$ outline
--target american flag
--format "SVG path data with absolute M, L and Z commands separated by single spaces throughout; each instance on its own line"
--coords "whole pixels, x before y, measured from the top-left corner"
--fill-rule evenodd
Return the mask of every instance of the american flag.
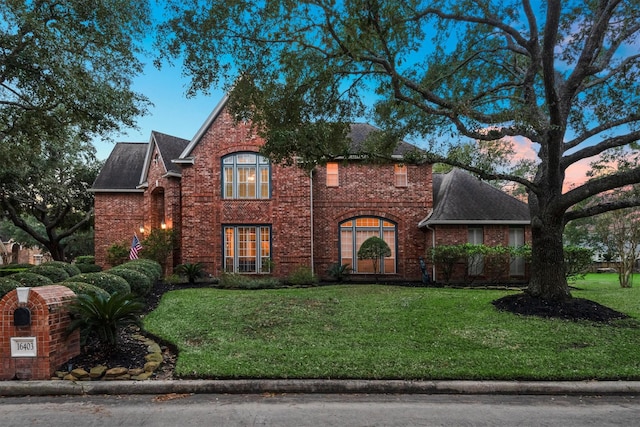
M 130 260 L 138 259 L 138 254 L 141 249 L 142 251 L 142 246 L 136 234 L 134 232 L 134 235 L 130 250 L 130 252 L 129 256 Z

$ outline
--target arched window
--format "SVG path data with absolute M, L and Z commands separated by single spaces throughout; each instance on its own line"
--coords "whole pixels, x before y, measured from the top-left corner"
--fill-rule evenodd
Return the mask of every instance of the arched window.
M 268 159 L 255 153 L 234 153 L 223 158 L 223 175 L 222 179 L 223 191 L 223 198 L 228 199 L 266 199 L 270 198 L 270 164 Z
M 383 258 L 378 264 L 381 274 L 391 274 L 396 273 L 396 254 L 397 228 L 396 224 L 387 220 L 376 217 L 359 217 L 345 221 L 340 224 L 340 259 L 341 264 L 347 264 L 351 266 L 353 273 L 374 273 L 372 260 L 358 260 L 357 254 L 363 242 L 370 237 L 374 236 L 382 238 L 388 245 L 391 250 L 391 256 Z

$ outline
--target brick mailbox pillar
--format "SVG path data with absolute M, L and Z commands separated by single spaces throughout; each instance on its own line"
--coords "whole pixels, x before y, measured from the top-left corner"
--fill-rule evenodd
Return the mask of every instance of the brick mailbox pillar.
M 0 301 L 0 380 L 41 380 L 50 379 L 56 369 L 66 362 L 80 353 L 79 330 L 67 336 L 66 331 L 71 320 L 69 314 L 68 305 L 75 296 L 74 292 L 65 286 L 54 285 L 30 288 L 27 303 L 20 303 L 18 299 L 18 291 L 14 290 L 5 295 Z

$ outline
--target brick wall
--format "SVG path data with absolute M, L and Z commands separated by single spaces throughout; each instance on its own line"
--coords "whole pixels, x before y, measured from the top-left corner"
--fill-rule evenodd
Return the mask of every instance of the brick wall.
M 130 247 L 134 232 L 140 234 L 139 229 L 144 221 L 144 214 L 143 207 L 144 197 L 143 193 L 107 193 L 97 192 L 95 196 L 95 233 L 94 240 L 96 264 L 100 265 L 105 269 L 109 267 L 107 260 L 107 249 L 114 244 L 124 244 Z
M 468 231 L 470 226 L 465 224 L 460 225 L 444 225 L 432 226 L 435 230 L 435 246 L 464 244 L 469 242 Z M 509 246 L 509 231 L 511 227 L 508 225 L 479 225 L 483 230 L 483 244 L 490 246 Z M 453 282 L 459 282 L 463 281 L 466 275 L 466 263 L 460 262 L 455 266 L 451 280 Z M 492 271 L 490 266 L 487 265 L 483 275 L 474 279 L 478 281 L 485 281 L 490 278 L 495 280 L 498 270 Z M 529 225 L 524 228 L 524 242 L 531 245 L 531 229 Z M 441 266 L 436 266 L 435 276 L 437 281 L 443 280 L 443 275 Z M 427 248 L 431 248 L 433 244 L 431 231 L 426 235 Z M 433 264 L 429 258 L 425 256 L 428 266 L 428 271 L 431 276 L 433 273 Z M 509 269 L 503 270 L 507 273 L 501 276 L 502 280 L 507 281 L 511 280 L 508 273 Z M 528 265 L 524 278 L 517 279 L 523 279 L 529 276 Z
M 67 308 L 70 301 L 75 295 L 71 290 L 63 286 L 53 285 L 43 287 L 31 288 L 29 297 L 26 307 L 31 311 L 31 325 L 18 327 L 14 325 L 14 312 L 19 306 L 16 290 L 7 293 L 0 301 L 0 361 L 1 365 L 0 380 L 21 379 L 41 380 L 49 379 L 57 368 L 80 353 L 79 334 L 78 330 L 67 337 L 66 330 L 71 320 Z M 37 357 L 11 357 L 10 337 L 36 337 Z
M 407 187 L 394 187 L 394 165 L 378 165 L 358 163 L 339 163 L 338 167 L 339 183 L 338 187 L 327 187 L 326 182 L 326 167 L 317 168 L 314 178 L 314 235 L 315 245 L 314 256 L 317 274 L 325 275 L 331 264 L 339 261 L 339 224 L 348 219 L 360 216 L 372 216 L 384 218 L 397 224 L 397 272 L 384 279 L 398 279 L 419 280 L 421 276 L 418 258 L 424 255 L 426 249 L 424 232 L 418 229 L 418 224 L 428 213 L 433 204 L 431 165 L 407 165 Z

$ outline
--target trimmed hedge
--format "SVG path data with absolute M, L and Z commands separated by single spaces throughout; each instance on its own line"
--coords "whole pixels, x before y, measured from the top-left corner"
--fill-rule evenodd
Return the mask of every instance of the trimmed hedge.
M 76 264 L 81 273 L 81 274 L 86 273 L 94 273 L 101 272 L 103 268 L 99 265 L 95 264 Z
M 8 264 L 0 266 L 0 277 L 4 277 L 21 272 L 27 271 L 34 266 L 31 264 Z
M 50 265 L 40 265 L 32 268 L 29 272 L 42 275 L 49 278 L 54 282 L 60 282 L 65 280 L 69 278 L 70 276 L 65 269 L 56 266 Z
M 91 273 L 84 273 L 70 278 L 65 281 L 74 282 L 81 282 L 90 284 L 98 287 L 106 291 L 111 295 L 118 293 L 130 293 L 131 289 L 126 280 L 119 276 L 101 272 L 95 272 Z
M 119 276 L 126 280 L 130 286 L 132 293 L 138 296 L 145 296 L 151 291 L 153 284 L 151 277 L 144 273 L 130 268 L 125 268 L 118 266 L 120 267 L 115 267 L 107 271 L 107 273 Z
M 39 274 L 28 272 L 20 272 L 7 277 L 20 283 L 20 286 L 25 287 L 36 287 L 45 286 L 53 284 L 53 281 L 49 278 L 45 276 Z
M 72 277 L 76 275 L 81 274 L 81 272 L 77 265 L 72 264 L 61 261 L 49 261 L 42 264 L 40 265 L 45 266 L 55 266 L 64 269 L 70 277 Z
M 5 295 L 14 289 L 21 286 L 20 282 L 11 279 L 7 277 L 0 277 L 0 299 Z
M 100 295 L 105 298 L 109 298 L 109 293 L 103 289 L 91 284 L 82 282 L 66 281 L 68 282 L 56 283 L 60 285 L 67 287 L 73 291 L 77 295 L 83 294 L 95 296 Z
M 146 259 L 140 259 L 136 260 L 132 260 L 118 266 L 118 268 L 131 268 L 138 271 L 145 273 L 149 277 L 150 277 L 153 283 L 157 281 L 163 276 L 163 272 L 162 267 L 158 262 Z

